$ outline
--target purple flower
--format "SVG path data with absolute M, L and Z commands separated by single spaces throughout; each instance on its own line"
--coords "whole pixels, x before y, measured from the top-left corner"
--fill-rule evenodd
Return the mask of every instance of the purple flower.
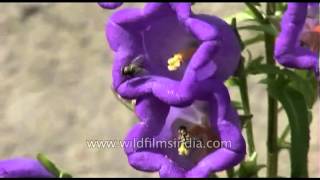
M 122 2 L 99 2 L 99 4 L 98 2 L 99 6 L 105 9 L 115 9 L 122 5 Z
M 240 57 L 240 45 L 231 27 L 223 21 L 215 16 L 201 15 L 196 15 L 191 12 L 191 3 L 147 3 L 143 9 L 131 8 L 123 9 L 114 13 L 106 25 L 106 34 L 109 45 L 115 54 L 112 74 L 113 78 L 113 88 L 123 97 L 137 100 L 135 111 L 141 122 L 132 128 L 125 140 L 135 144 L 125 148 L 129 163 L 138 170 L 147 171 L 159 171 L 161 177 L 207 177 L 209 173 L 227 169 L 239 163 L 245 155 L 245 144 L 239 126 L 238 115 L 231 105 L 228 91 L 223 83 L 236 70 Z M 187 147 L 186 139 L 195 139 L 203 144 L 225 142 L 230 144 L 217 147 L 204 146 L 206 148 Z M 169 145 L 165 147 L 153 146 L 147 146 L 148 141 L 157 142 L 163 142 Z M 136 141 L 142 141 L 143 147 L 137 147 Z M 168 147 L 174 142 L 178 142 L 179 146 Z
M 106 26 L 106 34 L 109 45 L 115 53 L 115 58 L 112 71 L 113 81 L 113 88 L 122 96 L 128 98 L 134 94 L 138 94 L 148 92 L 170 104 L 181 105 L 186 105 L 190 104 L 195 86 L 193 84 L 213 77 L 222 81 L 226 79 L 233 74 L 237 67 L 240 57 L 240 45 L 231 27 L 222 20 L 214 16 L 202 15 L 196 15 L 191 12 L 191 3 L 147 3 L 143 9 L 133 8 L 128 8 L 119 10 L 112 15 Z M 129 69 L 125 74 L 124 69 Z M 137 62 L 132 60 L 137 59 Z
M 288 3 L 288 7 L 282 18 L 281 25 L 281 31 L 278 36 L 276 40 L 275 47 L 275 57 L 279 63 L 285 66 L 293 68 L 304 69 L 313 69 L 318 75 L 319 71 L 318 63 L 319 59 L 320 33 L 319 12 L 319 3 Z
M 129 132 L 125 140 L 129 144 L 125 149 L 130 165 L 139 170 L 150 172 L 159 171 L 160 177 L 207 177 L 210 173 L 228 169 L 238 164 L 244 158 L 246 151 L 245 143 L 240 131 L 238 115 L 231 105 L 228 92 L 222 84 L 212 84 L 208 80 L 209 87 L 204 84 L 199 85 L 205 91 L 211 89 L 211 93 L 203 93 L 203 97 L 195 100 L 190 106 L 182 107 L 171 106 L 152 96 L 145 94 L 143 98 L 138 98 L 135 110 L 136 115 L 141 120 Z M 180 134 L 183 127 L 186 134 Z M 189 142 L 189 145 L 184 143 Z
M 33 159 L 25 158 L 15 158 L 13 159 L 5 160 L 1 160 L 0 163 L 0 177 L 9 178 L 29 177 L 55 177 L 47 171 L 41 164 L 39 161 Z

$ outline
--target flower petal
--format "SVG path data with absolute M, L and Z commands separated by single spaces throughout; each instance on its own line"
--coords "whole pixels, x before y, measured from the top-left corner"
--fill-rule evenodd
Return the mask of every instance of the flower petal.
M 152 172 L 159 171 L 160 177 L 164 178 L 167 177 L 184 177 L 185 173 L 185 171 L 174 163 L 174 162 L 168 159 L 164 156 L 160 154 L 151 152 L 138 152 L 132 154 L 128 156 L 128 160 L 130 164 L 131 165 L 135 168 L 139 170 L 147 171 L 148 172 Z
M 182 3 L 178 2 L 180 3 L 170 3 L 170 4 L 172 8 L 177 14 L 179 20 L 182 21 L 183 21 L 190 17 L 192 13 L 191 10 L 192 3 Z
M 166 104 L 160 101 L 156 98 L 152 96 L 147 96 L 142 99 L 138 99 L 137 102 L 135 109 L 136 114 L 140 121 L 140 122 L 133 127 L 128 134 L 125 141 L 133 143 L 135 143 L 135 140 L 138 140 L 142 138 L 153 137 L 157 135 L 158 135 L 165 123 L 166 116 L 168 115 L 170 107 Z M 138 151 L 138 147 L 135 147 L 135 144 L 130 144 L 130 146 L 126 147 L 125 146 L 125 151 L 128 155 Z
M 193 98 L 191 92 L 193 90 L 182 89 L 179 82 L 177 81 L 165 78 L 153 76 L 145 76 L 143 77 L 139 77 L 128 80 L 120 85 L 117 91 L 121 96 L 126 98 L 133 99 L 146 95 L 151 94 L 160 99 L 165 103 L 172 105 L 181 106 L 186 106 L 191 104 Z
M 240 154 L 225 148 L 221 148 L 210 154 L 198 163 L 194 168 L 187 172 L 186 177 L 207 177 L 211 174 L 210 173 L 219 171 L 231 168 L 237 164 L 244 158 L 244 154 Z
M 53 177 L 53 175 L 48 172 L 37 160 L 26 158 L 13 158 L 15 159 L 4 160 L 0 161 L 0 177 L 12 178 L 25 177 Z
M 145 138 L 150 137 L 155 137 L 162 129 L 165 123 L 166 116 L 168 115 L 169 110 L 169 106 L 161 102 L 155 98 L 150 96 L 140 101 L 137 102 L 136 109 L 136 113 L 139 118 L 141 122 L 134 126 L 130 131 L 126 138 L 125 142 L 136 142 Z M 161 177 L 183 177 L 184 174 L 183 169 L 180 168 L 162 154 L 155 152 L 151 152 L 145 147 L 136 147 L 137 144 L 133 145 L 129 146 L 125 146 L 125 151 L 127 154 L 129 163 L 134 167 L 139 170 L 147 171 L 151 172 L 155 171 L 159 171 Z
M 216 41 L 210 41 L 202 43 L 198 49 L 192 57 L 188 66 L 186 70 L 185 75 L 183 78 L 182 82 L 185 83 L 191 83 L 195 81 L 201 81 L 207 79 L 213 75 L 216 71 L 218 67 L 217 67 L 215 63 L 214 58 L 219 49 L 219 47 L 220 43 Z
M 122 5 L 122 2 L 99 2 L 99 4 L 98 2 L 99 6 L 105 9 L 113 9 L 117 8 Z
M 218 132 L 220 137 L 220 141 L 221 147 L 201 160 L 196 166 L 187 172 L 186 177 L 207 177 L 211 173 L 227 169 L 232 167 L 239 163 L 244 157 L 246 153 L 246 147 L 244 139 L 241 132 L 239 121 L 236 111 L 231 105 L 229 96 L 227 92 L 226 88 L 221 87 L 213 96 L 210 107 L 213 108 L 212 112 L 210 119 L 213 132 Z
M 276 48 L 275 58 L 279 61 L 278 62 L 281 64 L 288 67 L 293 68 L 306 69 L 315 70 L 315 72 L 318 72 L 317 67 L 318 67 L 318 63 L 319 55 L 316 53 L 314 53 L 307 49 L 303 47 L 296 47 L 296 48 L 288 50 L 288 51 L 282 54 L 279 54 Z M 280 40 L 276 42 L 279 44 L 281 44 Z
M 214 40 L 214 39 L 219 37 L 218 34 L 218 30 L 213 27 L 208 23 L 199 19 L 195 18 L 188 18 L 185 23 L 186 23 L 186 25 L 196 37 L 202 41 Z
M 282 65 L 294 68 L 305 69 L 313 69 L 318 75 L 318 64 L 319 54 L 315 53 L 310 50 L 299 45 L 299 38 L 305 22 L 306 20 L 308 5 L 308 3 L 288 3 L 288 7 L 282 18 L 281 25 L 281 31 L 278 36 L 275 43 L 275 58 Z

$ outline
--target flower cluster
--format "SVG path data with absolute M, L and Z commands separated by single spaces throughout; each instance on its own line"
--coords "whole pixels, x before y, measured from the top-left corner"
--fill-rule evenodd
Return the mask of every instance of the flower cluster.
M 147 3 L 143 9 L 127 8 L 116 11 L 106 23 L 106 36 L 110 47 L 114 52 L 114 59 L 112 75 L 113 79 L 113 87 L 118 94 L 124 98 L 136 100 L 135 112 L 140 122 L 133 127 L 127 135 L 126 140 L 153 138 L 159 141 L 169 141 L 175 139 L 197 138 L 203 142 L 212 141 L 228 141 L 232 143 L 227 147 L 198 149 L 193 147 L 187 148 L 184 143 L 178 148 L 140 147 L 141 148 L 131 147 L 124 148 L 131 166 L 139 170 L 151 172 L 158 171 L 161 177 L 206 177 L 211 173 L 231 168 L 243 160 L 246 150 L 245 142 L 241 133 L 239 117 L 231 104 L 228 91 L 223 82 L 236 71 L 240 58 L 240 45 L 232 28 L 220 18 L 203 14 L 194 14 L 191 10 L 191 3 Z M 185 132 L 181 133 L 182 128 Z

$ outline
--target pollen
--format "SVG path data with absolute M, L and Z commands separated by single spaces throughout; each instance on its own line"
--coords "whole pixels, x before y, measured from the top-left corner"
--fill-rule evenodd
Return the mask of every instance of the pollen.
M 180 156 L 188 156 L 190 151 L 189 151 L 185 145 L 186 144 L 181 144 L 179 148 L 178 147 L 178 152 Z
M 168 70 L 170 71 L 174 71 L 178 69 L 180 67 L 183 60 L 183 58 L 182 54 L 175 54 L 173 57 L 168 59 Z
M 168 66 L 167 66 L 169 71 L 175 71 L 179 69 L 183 62 L 186 62 L 184 61 L 189 60 L 195 51 L 197 49 L 193 48 L 188 48 L 188 49 L 180 51 L 172 56 L 172 57 L 168 59 Z

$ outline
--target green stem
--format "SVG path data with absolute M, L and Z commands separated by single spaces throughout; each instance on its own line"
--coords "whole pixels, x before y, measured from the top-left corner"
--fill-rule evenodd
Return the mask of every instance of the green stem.
M 251 114 L 249 99 L 248 92 L 247 78 L 247 75 L 244 70 L 244 59 L 245 58 L 241 57 L 239 68 L 239 85 L 240 95 L 243 107 L 244 115 L 248 117 L 249 117 L 253 114 Z M 252 118 L 248 118 L 250 119 L 246 119 L 244 126 L 245 128 L 247 138 L 248 150 L 249 157 L 251 158 L 255 153 L 256 152 L 255 147 L 253 135 L 252 122 Z M 250 177 L 257 177 L 257 171 L 255 171 L 250 174 Z M 243 162 L 242 164 L 241 162 L 240 168 L 244 166 Z M 255 159 L 253 163 L 256 164 L 257 164 L 256 159 Z
M 278 162 L 277 131 L 277 121 L 278 117 L 277 106 L 277 101 L 269 95 L 268 96 L 268 125 L 267 146 L 267 176 L 270 177 L 277 177 Z M 274 45 L 274 41 L 275 37 L 266 33 L 265 34 L 265 42 L 266 58 L 267 64 L 275 66 L 275 62 L 273 58 Z M 267 17 L 273 15 L 274 13 L 274 7 L 275 3 L 267 3 L 266 12 Z M 270 82 L 272 81 L 276 78 L 274 74 L 268 74 L 267 78 L 269 83 Z M 267 19 L 266 18 L 266 23 L 269 23 Z
M 251 114 L 249 99 L 248 93 L 247 76 L 245 72 L 244 71 L 244 60 L 245 59 L 241 58 L 239 69 L 239 87 L 241 99 L 243 107 L 244 115 L 246 116 L 250 116 Z M 245 128 L 247 137 L 248 147 L 248 151 L 250 157 L 255 151 L 255 146 L 253 136 L 252 123 L 251 119 L 247 121 L 246 120 Z
M 280 136 L 277 143 L 278 145 L 277 144 L 278 148 L 278 151 L 281 151 L 282 149 L 286 149 L 290 148 L 291 144 L 286 142 L 286 140 L 285 140 L 288 135 L 289 135 L 290 131 L 290 125 L 287 125 L 286 127 Z
M 290 131 L 290 125 L 287 125 L 282 134 L 280 137 L 281 142 L 282 141 L 285 141 L 286 137 L 289 135 Z
M 251 117 L 247 119 L 246 120 L 244 125 L 247 137 L 247 141 L 249 154 L 250 159 L 255 153 L 255 147 L 253 135 L 252 124 L 252 114 L 250 108 L 249 98 L 248 94 L 247 75 L 245 71 L 244 60 L 245 59 L 241 56 L 237 74 L 239 79 L 238 84 L 239 89 L 241 98 L 242 105 L 245 117 Z M 235 17 L 232 21 L 232 25 L 234 28 L 236 34 L 239 39 L 241 46 L 242 51 L 244 49 L 244 45 L 237 30 L 236 20 Z M 251 175 L 254 177 L 257 177 L 257 172 L 254 172 L 255 173 Z M 241 163 L 240 168 L 245 166 L 243 165 L 245 164 Z M 256 159 L 254 163 L 255 164 L 257 164 Z

